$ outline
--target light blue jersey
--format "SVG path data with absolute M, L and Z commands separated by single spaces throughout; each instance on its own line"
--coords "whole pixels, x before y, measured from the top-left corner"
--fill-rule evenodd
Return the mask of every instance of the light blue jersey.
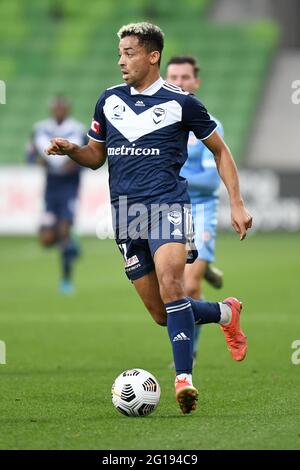
M 217 221 L 217 212 L 219 200 L 219 187 L 221 182 L 213 155 L 201 140 L 197 139 L 191 131 L 189 136 L 188 145 L 188 158 L 181 170 L 180 175 L 184 177 L 188 183 L 188 192 L 190 196 L 192 204 L 195 227 L 195 240 L 198 251 L 198 258 L 210 262 L 214 261 L 215 242 Z M 224 133 L 222 124 L 218 120 L 211 116 L 211 117 L 217 124 L 217 131 L 223 137 Z M 196 210 L 197 204 L 199 209 Z

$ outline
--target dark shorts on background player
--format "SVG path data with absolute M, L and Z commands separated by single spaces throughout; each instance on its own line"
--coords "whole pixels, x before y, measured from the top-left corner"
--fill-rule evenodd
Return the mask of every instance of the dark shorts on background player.
M 187 255 L 187 262 L 192 263 L 197 258 L 198 253 L 194 243 L 194 237 L 193 222 L 190 205 L 176 204 L 172 204 L 159 211 L 148 206 L 148 212 L 135 218 L 131 216 L 125 225 L 118 225 L 116 232 L 116 241 L 125 261 L 125 272 L 128 278 L 133 281 L 142 277 L 155 269 L 153 258 L 155 253 L 160 246 L 169 243 L 180 243 L 186 245 Z
M 41 223 L 42 227 L 48 227 L 56 225 L 60 221 L 65 221 L 73 224 L 74 220 L 77 197 L 78 197 L 78 186 L 72 185 L 60 189 L 56 189 L 56 191 L 46 191 L 45 198 L 45 210 L 42 219 Z

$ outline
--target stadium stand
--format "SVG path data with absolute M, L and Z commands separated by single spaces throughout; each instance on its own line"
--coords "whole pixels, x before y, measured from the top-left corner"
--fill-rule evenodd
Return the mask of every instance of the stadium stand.
M 75 117 L 89 125 L 90 119 L 97 96 L 105 87 L 121 82 L 117 63 L 116 40 L 115 34 L 122 23 L 148 19 L 159 24 L 166 33 L 166 44 L 162 71 L 167 57 L 176 54 L 192 54 L 198 57 L 201 65 L 203 81 L 199 96 L 211 111 L 224 122 L 227 140 L 237 160 L 242 161 L 248 133 L 270 60 L 277 45 L 277 27 L 271 22 L 255 22 L 246 26 L 210 23 L 207 17 L 208 0 L 187 0 L 177 3 L 175 11 L 173 0 L 161 0 L 156 3 L 145 0 L 127 0 L 125 10 L 121 0 L 99 2 L 95 0 L 89 0 L 88 7 L 79 0 L 44 1 L 30 0 L 23 2 L 16 0 L 3 0 L 1 6 L 2 25 L 0 32 L 0 79 L 5 80 L 7 87 L 7 105 L 0 107 L 0 136 L 1 146 L 0 163 L 22 163 L 24 158 L 24 146 L 34 122 L 45 117 L 49 99 L 55 93 L 65 93 L 73 100 Z

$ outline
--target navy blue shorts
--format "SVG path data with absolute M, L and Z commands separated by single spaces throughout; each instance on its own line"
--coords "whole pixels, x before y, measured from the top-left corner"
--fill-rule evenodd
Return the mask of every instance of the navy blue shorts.
M 133 217 L 128 223 L 125 231 L 120 229 L 119 225 L 116 234 L 116 241 L 125 261 L 125 272 L 130 281 L 137 280 L 155 269 L 153 258 L 157 249 L 164 244 L 177 242 L 186 245 L 187 253 L 187 263 L 192 263 L 197 259 L 198 253 L 194 241 L 194 231 L 191 207 L 190 205 L 174 204 L 165 210 L 154 213 L 151 217 L 147 216 L 147 225 L 146 218 L 141 217 L 134 222 Z
M 71 186 L 62 190 L 51 191 L 46 191 L 45 198 L 45 209 L 44 213 L 42 217 L 42 222 L 41 224 L 43 228 L 55 226 L 58 222 L 65 221 L 72 225 L 74 221 L 77 197 L 78 197 L 78 187 L 74 186 L 75 187 Z

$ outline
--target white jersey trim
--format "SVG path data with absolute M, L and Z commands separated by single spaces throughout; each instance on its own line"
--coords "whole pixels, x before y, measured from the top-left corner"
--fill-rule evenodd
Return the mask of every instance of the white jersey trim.
M 201 139 L 198 139 L 202 141 L 203 141 L 210 137 L 217 129 L 217 124 L 216 126 L 211 133 L 207 136 Z
M 106 140 L 100 140 L 96 139 L 89 135 L 89 133 L 87 133 L 87 136 L 94 141 L 99 142 L 106 142 Z
M 167 89 L 168 91 L 172 91 L 172 92 L 184 95 L 188 95 L 191 93 L 187 92 L 186 92 L 179 87 L 175 85 L 169 83 L 165 81 L 164 80 L 163 88 Z
M 133 87 L 130 87 L 130 94 L 133 95 L 142 95 L 151 96 L 155 94 L 163 85 L 164 83 L 164 81 L 160 76 L 158 80 L 157 80 L 144 90 L 140 92 Z
M 109 90 L 119 87 L 123 86 L 127 86 L 127 84 L 126 83 L 122 83 L 108 88 L 106 89 Z

